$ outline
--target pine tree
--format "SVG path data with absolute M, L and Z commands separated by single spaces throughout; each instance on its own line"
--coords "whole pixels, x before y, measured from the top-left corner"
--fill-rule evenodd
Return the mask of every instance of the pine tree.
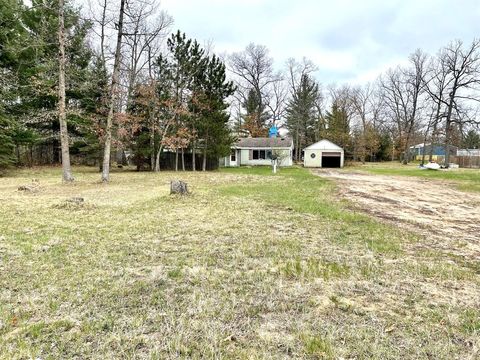
M 18 69 L 23 52 L 21 50 L 21 45 L 27 38 L 27 33 L 21 22 L 18 20 L 24 12 L 24 7 L 21 1 L 13 0 L 0 0 L 0 170 L 14 163 L 14 129 L 18 124 L 14 116 L 9 111 L 10 104 L 14 103 L 17 98 L 19 89 L 18 84 Z
M 11 134 L 11 128 L 10 130 L 11 123 L 5 118 L 0 115 L 0 171 L 3 169 L 14 163 L 14 143 Z
M 287 111 L 286 124 L 288 129 L 294 140 L 294 144 L 296 151 L 295 155 L 297 162 L 300 158 L 301 150 L 308 144 L 314 142 L 316 138 L 318 115 L 316 108 L 316 104 L 319 94 L 319 87 L 317 83 L 307 75 L 303 75 L 298 88 L 293 95 L 287 106 Z
M 470 129 L 472 130 L 469 130 L 465 137 L 463 141 L 463 146 L 467 149 L 480 149 L 480 134 L 475 131 L 476 130 Z
M 266 136 L 268 132 L 268 127 L 267 129 L 266 123 L 269 118 L 269 115 L 264 104 L 261 103 L 260 97 L 254 89 L 250 89 L 248 93 L 247 98 L 242 105 L 246 112 L 243 116 L 243 124 L 242 129 L 247 130 L 252 137 L 259 137 Z
M 202 171 L 206 170 L 207 157 L 219 159 L 218 158 L 229 154 L 231 145 L 233 141 L 228 125 L 229 116 L 226 110 L 228 107 L 225 100 L 234 93 L 235 89 L 233 83 L 226 80 L 226 75 L 225 64 L 216 56 L 214 55 L 208 59 L 208 63 L 202 77 L 200 76 L 202 93 L 199 97 L 201 105 L 201 118 L 199 126 L 199 137 L 203 139 L 203 158 Z
M 350 128 L 348 116 L 347 111 L 335 103 L 332 106 L 331 111 L 327 112 L 326 116 L 327 130 L 327 136 L 329 140 L 340 146 L 345 149 L 350 148 Z
M 19 155 L 18 147 L 31 147 L 38 144 L 51 152 L 51 161 L 58 162 L 59 128 L 57 82 L 59 78 L 59 65 L 57 59 L 59 51 L 58 31 L 59 25 L 58 0 L 32 0 L 32 6 L 26 7 L 21 1 L 1 0 L 6 6 L 0 6 L 0 42 L 1 46 L 0 57 L 0 80 L 3 92 L 0 101 L 0 111 L 13 123 L 15 141 Z M 74 120 L 79 117 L 71 113 L 79 113 L 78 101 L 82 95 L 80 91 L 85 80 L 85 75 L 88 71 L 91 52 L 86 45 L 85 39 L 90 25 L 81 19 L 78 11 L 66 2 L 65 7 L 65 55 L 67 59 L 65 69 L 66 76 L 65 89 L 67 109 L 67 117 L 69 130 L 76 127 Z M 4 86 L 4 80 L 7 81 L 8 86 Z M 37 136 L 30 136 L 33 131 Z M 32 143 L 26 143 L 29 138 Z

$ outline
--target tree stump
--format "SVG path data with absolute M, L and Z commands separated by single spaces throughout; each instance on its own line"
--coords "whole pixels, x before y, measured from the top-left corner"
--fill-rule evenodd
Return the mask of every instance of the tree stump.
M 170 194 L 174 194 L 187 195 L 189 194 L 187 183 L 184 182 L 180 180 L 172 180 L 170 186 Z

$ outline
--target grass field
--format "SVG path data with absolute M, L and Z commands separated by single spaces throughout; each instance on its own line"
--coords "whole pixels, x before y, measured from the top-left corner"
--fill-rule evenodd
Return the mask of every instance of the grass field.
M 112 174 L 112 183 L 102 185 L 95 169 L 77 168 L 75 185 L 61 185 L 58 167 L 16 171 L 0 180 L 0 359 L 15 359 L 109 359 L 220 358 L 253 359 L 275 358 L 346 359 L 474 359 L 479 357 L 480 317 L 480 263 L 423 247 L 421 238 L 348 209 L 348 204 L 337 198 L 334 184 L 298 168 L 283 169 L 274 177 L 268 168 L 234 169 L 208 173 L 141 173 L 121 171 Z M 169 196 L 169 180 L 179 177 L 189 183 L 192 194 L 185 197 Z M 38 192 L 17 192 L 18 185 L 30 183 L 34 177 L 38 182 Z M 66 202 L 70 197 L 84 197 L 84 204 Z
M 359 164 L 348 169 L 364 170 L 376 174 L 406 176 L 413 176 L 431 179 L 444 180 L 456 184 L 459 190 L 467 191 L 480 192 L 480 169 L 453 169 L 433 171 L 434 170 L 422 170 L 418 168 L 418 164 L 401 165 L 397 162 L 391 163 L 371 163 L 363 165 Z

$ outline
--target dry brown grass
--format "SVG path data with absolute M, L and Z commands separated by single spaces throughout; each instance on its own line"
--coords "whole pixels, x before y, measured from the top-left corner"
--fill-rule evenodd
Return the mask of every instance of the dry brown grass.
M 267 170 L 240 169 L 228 172 L 185 174 L 120 172 L 113 174 L 111 184 L 103 185 L 98 182 L 99 175 L 89 169 L 77 169 L 77 182 L 72 185 L 61 185 L 59 169 L 39 169 L 31 171 L 20 171 L 0 180 L 0 358 L 143 358 L 355 358 L 359 359 L 412 358 L 474 359 L 479 356 L 480 298 L 479 263 L 428 249 L 417 254 L 405 253 L 404 248 L 422 239 L 348 210 L 330 195 L 332 185 L 299 169 L 282 170 L 278 176 L 270 176 Z M 168 196 L 170 178 L 180 178 L 188 182 L 193 195 L 185 197 Z M 38 179 L 39 191 L 32 193 L 18 192 L 18 186 L 30 182 L 32 178 Z M 66 203 L 70 197 L 84 197 L 84 204 Z

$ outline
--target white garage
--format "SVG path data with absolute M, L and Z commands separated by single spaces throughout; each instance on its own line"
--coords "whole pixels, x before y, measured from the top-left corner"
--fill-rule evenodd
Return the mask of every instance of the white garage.
M 339 146 L 325 139 L 311 145 L 304 149 L 304 167 L 323 167 L 336 168 L 344 166 L 344 150 Z

